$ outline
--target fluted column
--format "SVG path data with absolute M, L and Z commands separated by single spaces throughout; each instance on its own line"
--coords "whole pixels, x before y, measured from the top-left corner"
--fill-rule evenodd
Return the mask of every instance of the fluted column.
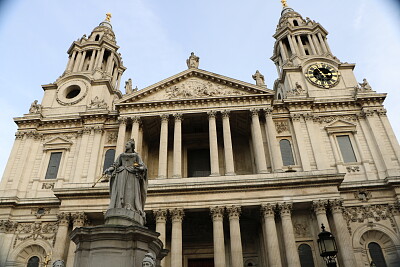
M 317 231 L 319 231 L 321 229 L 322 223 L 325 227 L 326 231 L 330 231 L 330 227 L 327 219 L 326 210 L 328 203 L 328 201 L 326 200 L 316 200 L 318 201 L 313 201 L 312 206 L 313 209 L 316 215 L 318 224 L 318 228 Z
M 268 267 L 282 267 L 277 233 L 275 219 L 275 209 L 276 205 L 268 203 L 261 206 L 261 211 L 263 218 L 263 225 L 265 233 L 264 237 L 266 245 L 266 250 L 265 252 L 268 256 Z
M 228 175 L 235 175 L 234 162 L 233 154 L 232 141 L 230 126 L 229 115 L 230 111 L 228 110 L 224 110 L 223 112 L 222 110 L 223 130 L 224 149 L 225 161 L 225 174 Z
M 101 69 L 102 61 L 104 54 L 105 50 L 104 46 L 97 55 L 98 55 L 97 58 L 95 65 L 96 70 L 97 69 Z
M 173 176 L 174 178 L 178 178 L 182 177 L 182 114 L 178 113 L 174 115 L 174 122 L 175 120 L 174 127 L 174 135 L 173 166 Z
M 171 262 L 170 266 L 177 267 L 182 267 L 182 222 L 184 214 L 184 213 L 183 209 L 173 209 L 175 210 L 170 210 L 170 213 L 172 217 L 172 222 L 171 253 Z
M 87 217 L 84 212 L 78 212 L 71 215 L 73 222 L 73 230 L 78 227 L 83 227 L 87 221 Z M 75 252 L 76 248 L 76 244 L 72 241 L 70 241 L 67 260 L 66 265 L 66 267 L 73 267 L 74 265 Z
M 300 52 L 301 55 L 306 55 L 305 52 L 305 51 L 301 38 L 301 36 L 299 35 L 296 36 L 297 38 L 298 45 Z
M 161 118 L 161 129 L 160 134 L 159 155 L 158 176 L 158 178 L 166 178 L 167 176 L 167 171 L 168 163 L 167 165 L 168 155 L 168 122 L 169 116 L 168 114 L 164 114 L 160 116 Z
M 153 212 L 156 222 L 156 232 L 160 233 L 159 239 L 162 241 L 164 250 L 166 247 L 166 226 L 167 214 L 167 210 L 163 209 L 157 209 L 159 210 L 154 210 Z M 161 262 L 161 266 L 165 266 L 165 257 Z
M 283 45 L 282 40 L 280 40 L 279 43 L 279 45 L 283 61 L 286 61 L 288 58 L 287 53 Z
M 292 122 L 298 147 L 303 171 L 310 171 L 311 169 L 310 162 L 307 151 L 306 146 L 305 139 L 303 136 L 303 134 L 301 126 L 301 114 L 297 113 L 293 114 L 291 114 Z
M 83 66 L 85 59 L 86 55 L 86 51 L 83 51 L 79 64 L 78 69 L 78 71 L 82 71 Z
M 94 49 L 93 48 L 92 53 L 89 64 L 88 71 L 92 71 L 94 66 L 96 55 L 98 52 L 98 50 Z
M 78 54 L 76 57 L 76 59 L 73 66 L 73 70 L 72 71 L 74 72 L 78 71 L 79 66 L 81 61 L 82 56 L 82 52 L 77 52 Z
M 119 124 L 119 128 L 117 141 L 115 157 L 118 157 L 123 151 L 124 153 L 125 140 L 126 130 L 127 118 L 125 117 L 120 117 L 119 119 L 118 117 Z
M 208 113 L 209 125 L 209 137 L 210 155 L 211 175 L 212 176 L 218 176 L 220 175 L 219 168 L 218 147 L 217 137 L 216 122 L 216 111 L 209 111 Z
M 317 34 L 312 34 L 311 37 L 313 39 L 315 48 L 316 48 L 317 54 L 321 55 L 322 54 L 322 50 L 320 44 L 316 35 Z
M 257 167 L 257 172 L 260 173 L 266 173 L 268 172 L 266 164 L 265 152 L 264 147 L 261 130 L 261 128 L 259 120 L 258 109 L 252 109 L 251 111 L 252 123 L 252 128 L 251 126 L 253 141 L 253 145 L 255 153 L 255 159 Z
M 231 257 L 231 261 L 232 267 L 243 267 L 243 256 L 241 238 L 240 226 L 239 219 L 241 212 L 241 207 L 237 206 L 232 206 L 227 208 L 228 214 L 229 214 L 230 232 Z
M 132 126 L 131 137 L 135 142 L 136 148 L 137 151 L 137 149 L 139 138 L 139 132 L 140 124 L 141 120 L 139 116 L 133 116 L 131 118 L 132 122 Z
M 56 238 L 54 246 L 52 253 L 52 258 L 53 262 L 57 260 L 61 260 L 65 261 L 65 249 L 67 244 L 68 236 L 68 231 L 70 220 L 71 218 L 70 213 L 65 213 L 63 212 L 57 215 L 58 219 L 58 228 L 56 236 Z
M 300 267 L 300 263 L 299 256 L 296 245 L 291 216 L 292 204 L 286 202 L 278 204 L 278 206 L 280 213 L 282 224 L 282 230 L 284 239 L 285 253 L 286 253 L 287 265 L 291 267 Z
M 326 48 L 325 42 L 323 38 L 321 33 L 317 33 L 317 35 L 319 39 L 320 43 L 324 53 L 327 53 L 328 51 L 327 46 Z
M 278 171 L 282 170 L 283 163 L 282 160 L 281 153 L 276 137 L 277 133 L 276 135 L 275 125 L 272 117 L 272 113 L 273 109 L 271 108 L 266 108 L 265 110 L 264 108 L 266 122 L 265 127 L 265 129 L 267 137 L 268 146 L 272 163 L 272 168 L 274 171 Z
M 210 210 L 213 222 L 213 230 L 214 252 L 214 266 L 217 267 L 226 267 L 225 254 L 224 231 L 223 227 L 224 207 L 221 207 L 217 206 L 215 207 L 211 207 Z
M 351 241 L 350 235 L 348 231 L 346 223 L 343 217 L 343 213 L 342 200 L 336 199 L 328 202 L 330 203 L 334 224 L 336 229 L 336 238 L 339 252 L 339 256 L 341 257 L 343 263 L 343 267 L 352 267 L 357 266 Z
M 74 51 L 69 59 L 69 61 L 67 65 L 67 70 L 66 68 L 67 72 L 68 72 L 72 71 L 73 65 L 75 60 L 76 52 L 77 51 Z
M 314 56 L 317 52 L 316 49 L 314 45 L 314 43 L 310 34 L 308 34 L 307 37 L 308 40 L 311 48 L 312 53 Z

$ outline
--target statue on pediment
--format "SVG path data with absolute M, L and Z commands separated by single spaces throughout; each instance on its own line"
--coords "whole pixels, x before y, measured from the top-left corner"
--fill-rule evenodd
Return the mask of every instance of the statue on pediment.
M 37 114 L 41 113 L 42 107 L 39 103 L 38 105 L 38 100 L 34 100 L 34 101 L 31 105 L 29 110 L 29 114 Z
M 368 91 L 372 91 L 372 88 L 368 82 L 366 78 L 364 78 L 362 83 L 359 83 L 360 86 L 362 90 Z
M 263 75 L 257 70 L 255 74 L 251 76 L 253 77 L 252 78 L 256 81 L 256 85 L 259 86 L 265 86 L 264 75 Z
M 188 58 L 186 62 L 187 62 L 187 65 L 189 69 L 194 68 L 198 68 L 199 64 L 199 57 L 194 54 L 194 52 L 191 52 L 191 54 L 189 58 Z
M 132 79 L 130 78 L 126 81 L 125 82 L 125 93 L 127 94 L 131 94 L 133 92 L 132 85 Z

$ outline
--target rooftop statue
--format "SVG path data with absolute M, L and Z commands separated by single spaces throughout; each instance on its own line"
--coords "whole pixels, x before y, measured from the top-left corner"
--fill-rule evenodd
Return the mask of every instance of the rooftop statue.
M 198 68 L 199 64 L 199 57 L 194 54 L 194 52 L 191 52 L 191 54 L 189 58 L 188 58 L 186 62 L 187 62 L 188 69 L 189 68 Z
M 36 114 L 41 113 L 42 107 L 39 103 L 38 105 L 38 100 L 35 100 L 31 105 L 29 111 L 30 114 Z
M 251 76 L 253 77 L 252 78 L 256 81 L 256 85 L 261 86 L 265 86 L 264 76 L 257 70 L 255 74 Z

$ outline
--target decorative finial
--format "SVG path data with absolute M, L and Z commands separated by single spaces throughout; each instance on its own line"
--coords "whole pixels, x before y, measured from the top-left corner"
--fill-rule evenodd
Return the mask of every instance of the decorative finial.
M 112 14 L 110 13 L 106 13 L 106 19 L 105 20 L 109 22 L 110 22 L 110 20 L 112 16 Z
M 287 0 L 281 0 L 283 8 L 284 7 L 288 7 L 287 2 Z

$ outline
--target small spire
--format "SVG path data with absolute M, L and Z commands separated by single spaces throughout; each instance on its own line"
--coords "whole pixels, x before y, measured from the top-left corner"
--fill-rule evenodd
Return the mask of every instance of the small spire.
M 105 20 L 109 22 L 110 22 L 112 15 L 111 13 L 106 13 L 106 17 Z
M 281 0 L 283 8 L 288 7 L 287 2 L 287 0 Z

